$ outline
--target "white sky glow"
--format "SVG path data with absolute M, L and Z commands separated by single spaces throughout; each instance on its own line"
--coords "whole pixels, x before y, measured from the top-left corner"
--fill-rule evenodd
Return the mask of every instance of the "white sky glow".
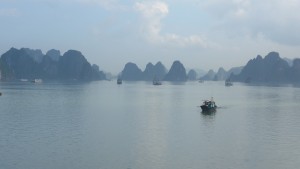
M 299 57 L 300 45 L 300 1 L 296 0 L 202 0 L 188 0 L 184 1 L 174 0 L 90 0 L 28 0 L 24 1 L 12 0 L 0 0 L 0 20 L 1 24 L 0 39 L 0 53 L 2 54 L 12 47 L 20 48 L 25 47 L 36 49 L 41 49 L 44 53 L 53 48 L 58 49 L 63 53 L 70 49 L 80 50 L 90 62 L 99 65 L 100 69 L 114 73 L 119 73 L 127 62 L 134 62 L 143 70 L 148 62 L 154 63 L 161 61 L 168 69 L 174 60 L 179 60 L 188 68 L 194 68 L 207 70 L 212 69 L 216 70 L 222 66 L 226 69 L 237 66 L 245 65 L 248 60 L 259 54 L 264 56 L 273 51 L 279 52 L 282 57 L 292 58 Z

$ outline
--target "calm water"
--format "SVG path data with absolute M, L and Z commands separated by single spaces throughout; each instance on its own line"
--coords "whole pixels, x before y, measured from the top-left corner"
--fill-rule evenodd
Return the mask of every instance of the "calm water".
M 180 84 L 165 83 L 161 86 L 154 86 L 150 83 L 144 82 L 126 82 L 118 86 L 115 81 L 109 82 L 104 81 L 80 84 L 46 83 L 42 84 L 18 83 L 0 83 L 0 90 L 3 94 L 0 98 L 0 168 L 7 169 L 201 169 L 294 169 L 300 167 L 300 88 L 289 86 L 284 87 L 260 86 L 248 86 L 236 83 L 231 87 L 225 87 L 223 82 L 207 82 L 203 83 L 191 82 Z M 209 99 L 212 95 L 220 108 L 213 114 L 202 114 L 199 106 L 203 99 Z

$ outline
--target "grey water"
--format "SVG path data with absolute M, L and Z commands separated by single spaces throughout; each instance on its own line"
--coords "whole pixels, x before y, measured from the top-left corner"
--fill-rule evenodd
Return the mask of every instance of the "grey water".
M 121 85 L 117 85 L 115 81 L 100 81 L 88 83 L 44 83 L 40 84 L 24 83 L 0 83 L 0 130 L 0 168 L 7 169 L 97 169 L 229 169 L 294 169 L 300 167 L 300 88 L 289 86 L 251 86 L 236 82 L 233 87 L 225 87 L 224 82 L 190 82 L 178 84 L 165 82 L 160 86 L 155 86 L 150 82 L 125 82 Z M 219 107 L 215 113 L 202 113 L 200 106 L 203 100 L 213 98 Z

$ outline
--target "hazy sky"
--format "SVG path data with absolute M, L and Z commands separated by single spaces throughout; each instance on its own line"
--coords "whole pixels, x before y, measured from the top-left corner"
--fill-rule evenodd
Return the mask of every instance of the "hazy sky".
M 148 0 L 142 1 L 130 0 L 0 0 L 0 53 L 2 54 L 12 47 L 20 48 L 25 47 L 36 49 L 41 49 L 44 53 L 53 48 L 58 49 L 63 53 L 70 49 L 80 50 L 91 63 L 98 64 L 102 70 L 115 73 L 120 72 L 128 61 L 136 63 L 143 70 L 148 62 L 155 63 L 160 60 L 169 69 L 174 60 L 179 60 L 188 68 L 197 68 L 207 70 L 211 68 L 217 70 L 221 65 L 226 69 L 236 66 L 245 65 L 248 60 L 254 58 L 258 54 L 264 56 L 271 51 L 278 51 L 282 57 L 292 58 L 300 57 L 300 0 Z

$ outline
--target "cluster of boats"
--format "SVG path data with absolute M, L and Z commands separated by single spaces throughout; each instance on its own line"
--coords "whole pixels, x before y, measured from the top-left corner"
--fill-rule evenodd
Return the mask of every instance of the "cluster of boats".
M 162 85 L 161 81 L 160 81 L 156 78 L 154 78 L 152 82 L 153 85 Z M 117 79 L 117 84 L 120 85 L 122 84 L 122 79 L 120 78 Z
M 217 107 L 217 106 L 214 100 L 213 99 L 212 97 L 210 100 L 204 100 L 202 105 L 200 106 L 203 112 L 212 112 L 216 111 Z M 153 85 L 162 85 L 162 84 L 158 79 L 154 78 L 153 81 Z M 35 79 L 30 82 L 34 83 L 42 83 L 42 79 Z M 228 86 L 232 86 L 232 83 L 229 81 L 225 81 L 225 85 Z M 117 79 L 117 84 L 122 84 L 122 79 L 120 78 Z M 22 82 L 26 82 L 29 80 L 25 79 L 21 79 Z M 0 93 L 0 97 L 2 95 L 1 91 Z
M 35 83 L 41 83 L 44 81 L 41 79 L 33 79 L 31 80 L 30 81 L 30 82 Z M 27 79 L 20 79 L 21 82 L 29 82 L 29 80 Z
M 231 79 L 229 79 L 225 81 L 225 86 L 233 86 L 233 83 L 229 80 Z M 204 80 L 200 80 L 197 82 L 201 83 L 204 83 Z
M 217 106 L 214 100 L 213 99 L 212 97 L 210 100 L 204 100 L 202 105 L 200 106 L 202 110 L 202 112 L 215 112 L 217 108 Z M 162 85 L 161 81 L 160 81 L 156 78 L 154 78 L 153 81 L 153 85 Z M 233 85 L 231 81 L 230 80 L 226 80 L 225 82 L 225 86 L 231 86 Z M 117 84 L 122 84 L 122 79 L 119 77 L 117 80 Z M 199 81 L 199 83 L 203 83 L 205 81 Z

